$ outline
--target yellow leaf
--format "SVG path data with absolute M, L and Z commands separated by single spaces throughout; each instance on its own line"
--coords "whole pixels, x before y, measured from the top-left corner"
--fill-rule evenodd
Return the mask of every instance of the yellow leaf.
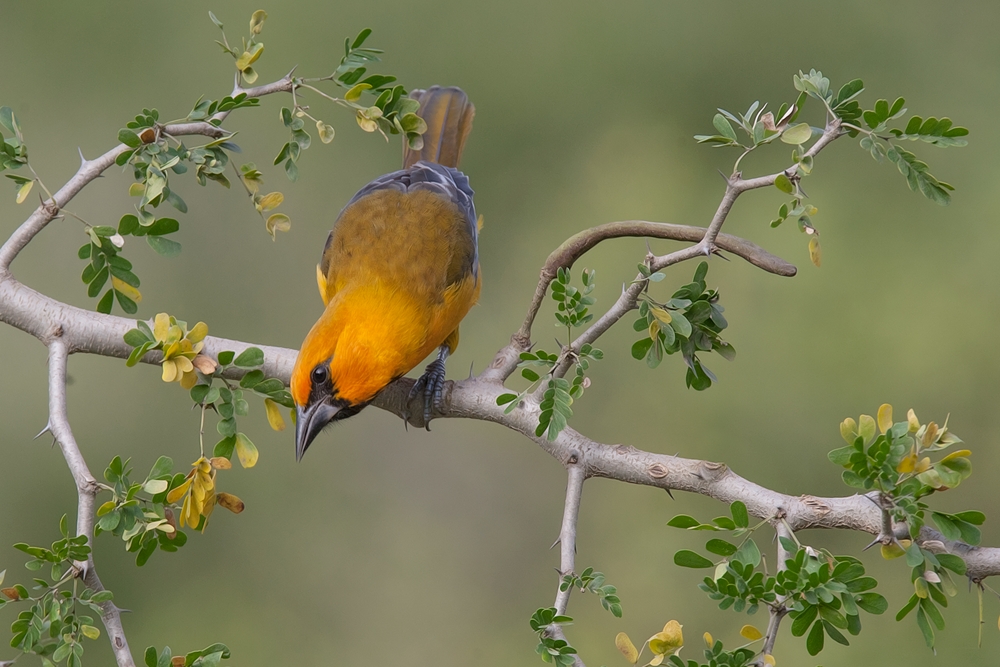
M 811 262 L 817 267 L 821 267 L 821 263 L 822 259 L 821 254 L 821 249 L 819 239 L 814 236 L 810 240 L 808 246 L 808 250 Z
M 668 324 L 672 321 L 672 317 L 668 311 L 664 309 L 655 306 L 650 308 L 650 313 L 651 311 L 655 318 L 664 324 Z
M 776 661 L 772 654 L 764 654 L 764 662 L 771 667 L 775 667 Z
M 648 663 L 650 667 L 658 667 L 663 661 L 665 657 L 665 654 L 658 654 L 653 657 L 653 659 Z
M 899 544 L 894 543 L 886 545 L 886 544 L 881 545 L 880 549 L 882 557 L 886 560 L 895 559 L 905 554 L 904 549 Z
M 615 639 L 615 645 L 624 656 L 627 661 L 634 665 L 638 660 L 638 652 L 633 643 L 625 632 L 619 632 Z
M 363 92 L 372 88 L 371 84 L 363 83 L 358 83 L 351 88 L 345 95 L 344 99 L 349 102 L 355 102 L 361 98 Z
M 244 433 L 238 433 L 235 449 L 242 466 L 245 468 L 251 468 L 256 464 L 259 455 L 256 447 Z
M 931 467 L 931 461 L 929 457 L 923 457 L 915 466 L 913 471 L 919 474 L 927 470 Z
M 251 51 L 246 51 L 236 60 L 236 68 L 242 72 L 246 70 L 259 58 L 263 51 L 263 44 L 257 43 Z
M 272 429 L 276 431 L 282 431 L 287 427 L 282 416 L 281 416 L 278 404 L 270 398 L 265 398 L 264 402 L 267 419 Z
M 359 111 L 356 117 L 357 122 L 360 127 L 366 132 L 375 132 L 378 126 L 376 122 L 362 115 L 360 111 Z
M 932 421 L 927 425 L 921 438 L 921 445 L 926 448 L 930 446 L 936 442 L 938 434 L 938 427 L 935 422 Z
M 335 131 L 332 126 L 317 119 L 316 124 L 318 133 L 321 140 L 324 144 L 328 144 L 332 142 L 335 136 Z
M 861 415 L 859 421 L 859 434 L 866 443 L 874 436 L 876 427 L 875 425 L 875 421 L 870 415 Z
M 96 514 L 99 518 L 116 508 L 116 501 L 110 500 L 101 505 L 98 509 Z
M 111 278 L 114 289 L 120 292 L 133 301 L 137 303 L 142 302 L 142 294 L 135 288 L 113 275 Z
M 648 332 L 650 339 L 656 341 L 660 332 L 660 324 L 658 320 L 653 320 L 655 321 L 651 322 L 648 328 Z
M 250 30 L 253 35 L 260 34 L 264 22 L 268 16 L 265 10 L 257 10 L 252 15 L 250 22 Z
M 942 463 L 956 458 L 962 457 L 966 457 L 970 456 L 972 452 L 966 448 L 962 450 L 958 450 L 947 455 L 941 461 Z
M 89 625 L 82 624 L 80 627 L 82 633 L 88 638 L 92 640 L 97 640 L 100 636 L 100 630 L 96 627 Z
M 228 493 L 221 492 L 216 495 L 216 503 L 228 510 L 236 514 L 241 513 L 245 508 L 243 501 L 236 496 Z
M 192 478 L 188 477 L 182 484 L 170 491 L 167 497 L 167 502 L 172 504 L 175 503 L 185 495 L 191 486 Z
M 853 418 L 847 417 L 840 425 L 840 432 L 842 437 L 848 444 L 852 444 L 857 435 L 857 424 Z
M 178 376 L 178 370 L 175 361 L 171 360 L 167 360 L 162 363 L 162 380 L 165 382 L 172 382 L 176 380 Z
M 742 627 L 740 631 L 741 636 L 750 641 L 756 641 L 763 638 L 763 634 L 754 626 L 747 624 Z
M 928 597 L 929 593 L 927 583 L 922 577 L 918 577 L 918 578 L 914 580 L 914 585 L 915 593 L 918 598 L 924 599 Z
M 177 367 L 179 373 L 190 373 L 193 369 L 193 365 L 191 361 L 187 358 L 183 356 L 177 356 L 173 360 Z
M 878 427 L 881 433 L 886 433 L 891 428 L 893 423 L 892 416 L 892 406 L 888 404 L 884 404 L 879 407 L 877 414 Z
M 203 322 L 199 321 L 188 333 L 186 337 L 189 340 L 193 343 L 201 342 L 206 336 L 208 332 L 208 326 Z
M 907 418 L 909 426 L 909 433 L 915 433 L 920 429 L 920 424 L 917 418 L 913 409 L 909 409 L 907 414 Z
M 252 85 L 258 78 L 258 74 L 252 67 L 248 67 L 241 72 L 242 77 L 245 83 Z
M 183 373 L 179 381 L 182 388 L 189 390 L 193 388 L 198 382 L 198 376 L 193 370 L 188 372 Z
M 137 182 L 131 184 L 128 192 L 129 196 L 142 196 L 145 191 L 145 184 Z
M 154 337 L 157 341 L 165 342 L 170 325 L 170 319 L 168 313 L 160 313 L 155 316 L 153 329 Z
M 272 210 L 281 204 L 284 199 L 283 194 L 279 192 L 272 192 L 262 197 L 257 205 L 258 210 L 264 212 Z
M 664 627 L 663 631 L 652 636 L 648 641 L 649 647 L 654 654 L 660 655 L 676 651 L 683 646 L 682 626 L 675 620 L 670 620 Z
M 23 203 L 26 199 L 32 188 L 34 184 L 34 179 L 21 185 L 17 192 L 16 197 L 16 203 L 19 204 Z
M 286 232 L 290 230 L 290 219 L 286 214 L 276 213 L 268 217 L 265 227 L 268 233 L 274 238 L 277 231 Z
M 908 473 L 913 472 L 916 466 L 917 458 L 916 454 L 910 453 L 901 460 L 896 469 L 900 473 Z
M 707 632 L 704 632 L 703 639 L 707 648 L 711 649 L 714 645 L 714 640 L 711 634 Z

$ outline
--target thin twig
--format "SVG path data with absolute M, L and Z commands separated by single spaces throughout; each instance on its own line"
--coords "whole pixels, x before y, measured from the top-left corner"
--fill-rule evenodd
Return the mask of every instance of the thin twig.
M 568 476 L 564 511 L 559 536 L 560 554 L 559 581 L 554 605 L 557 615 L 565 615 L 572 590 L 572 586 L 568 586 L 562 591 L 562 580 L 565 575 L 575 574 L 575 566 L 577 527 L 583 486 L 586 476 L 585 466 L 577 455 L 572 455 L 566 464 Z M 551 625 L 547 631 L 551 636 L 567 641 L 559 625 Z M 576 667 L 584 667 L 582 660 L 576 654 L 574 658 Z
M 66 393 L 66 372 L 68 351 L 59 331 L 55 331 L 49 343 L 49 427 L 57 441 L 76 484 L 78 493 L 78 505 L 76 534 L 86 536 L 89 547 L 93 548 L 95 512 L 95 500 L 100 487 L 89 470 L 70 428 L 67 414 Z M 101 615 L 119 667 L 136 667 L 123 630 L 119 609 L 111 600 L 100 603 Z M 95 592 L 105 590 L 97 574 L 92 551 L 86 562 L 77 565 L 83 572 L 84 583 Z

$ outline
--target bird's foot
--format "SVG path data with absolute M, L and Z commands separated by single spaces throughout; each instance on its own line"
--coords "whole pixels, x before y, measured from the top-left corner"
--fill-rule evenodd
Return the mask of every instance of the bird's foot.
M 432 418 L 432 414 L 435 409 L 440 410 L 443 402 L 443 390 L 445 382 L 445 359 L 438 357 L 426 367 L 425 372 L 415 383 L 408 394 L 407 405 L 422 392 L 424 401 L 424 408 L 423 415 L 425 427 L 429 432 L 429 423 Z

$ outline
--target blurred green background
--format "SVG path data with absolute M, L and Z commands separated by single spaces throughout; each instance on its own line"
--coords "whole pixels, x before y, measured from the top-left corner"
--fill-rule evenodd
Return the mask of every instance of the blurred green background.
M 862 103 L 903 94 L 911 113 L 949 116 L 972 131 L 967 149 L 910 146 L 957 189 L 951 208 L 941 208 L 909 190 L 893 166 L 877 164 L 848 139 L 823 152 L 805 186 L 819 212 L 825 262 L 820 270 L 808 264 L 805 239 L 791 223 L 772 231 L 767 224 L 784 197 L 775 191 L 752 193 L 739 202 L 725 227 L 800 265 L 798 278 L 777 278 L 735 261 L 712 260 L 709 282 L 721 288 L 737 360 L 707 359 L 721 382 L 704 394 L 684 389 L 682 362 L 672 357 L 654 372 L 628 355 L 634 335 L 626 322 L 601 341 L 606 352 L 572 425 L 600 441 L 721 461 L 762 485 L 792 494 L 847 494 L 825 452 L 839 444 L 838 422 L 887 402 L 950 425 L 972 447 L 976 473 L 960 489 L 935 500 L 939 508 L 986 510 L 985 544 L 997 544 L 998 360 L 994 355 L 1000 294 L 995 193 L 1000 139 L 991 118 L 998 103 L 1000 5 L 994 2 L 833 3 L 628 1 L 609 3 L 533 2 L 257 2 L 180 0 L 168 3 L 4 3 L 0 100 L 20 117 L 36 170 L 52 188 L 77 169 L 77 146 L 90 158 L 112 147 L 118 129 L 143 106 L 159 108 L 162 118 L 183 117 L 201 94 L 218 98 L 230 91 L 233 62 L 216 47 L 211 8 L 237 41 L 254 9 L 268 9 L 260 82 L 277 79 L 295 65 L 303 76 L 328 74 L 338 63 L 344 37 L 371 26 L 370 44 L 388 49 L 383 67 L 408 86 L 461 85 L 477 105 L 476 125 L 463 162 L 486 222 L 481 248 L 485 284 L 480 304 L 462 325 L 462 347 L 449 365 L 451 378 L 482 369 L 520 323 L 543 259 L 567 235 L 601 222 L 636 218 L 704 225 L 713 213 L 734 154 L 696 145 L 691 135 L 709 132 L 716 106 L 740 111 L 758 98 L 774 107 L 794 97 L 790 76 L 800 68 L 819 67 L 837 85 L 859 76 L 868 86 Z M 256 469 L 223 473 L 219 483 L 248 503 L 240 517 L 221 512 L 176 555 L 157 553 L 142 570 L 110 535 L 97 540 L 99 571 L 121 607 L 134 653 L 152 644 L 185 651 L 225 641 L 239 666 L 401 663 L 418 665 L 537 664 L 528 617 L 553 600 L 564 477 L 561 467 L 527 440 L 486 423 L 438 421 L 432 433 L 404 430 L 399 420 L 374 408 L 326 433 L 297 466 L 290 434 L 269 431 L 258 403 L 244 426 L 262 452 Z M 181 217 L 184 254 L 170 261 L 143 247 L 125 248 L 143 282 L 142 317 L 165 310 L 191 322 L 205 320 L 216 335 L 296 348 L 321 310 L 313 271 L 332 219 L 358 187 L 399 165 L 399 145 L 359 131 L 348 113 L 311 96 L 312 111 L 339 131 L 332 145 L 313 144 L 300 161 L 301 179 L 292 185 L 269 162 L 285 140 L 277 97 L 230 117 L 246 160 L 265 166 L 266 188 L 284 191 L 294 229 L 272 243 L 240 189 L 198 188 L 189 175 L 174 180 L 192 213 Z M 624 600 L 625 619 L 614 619 L 593 599 L 573 597 L 569 638 L 590 665 L 624 665 L 612 642 L 621 629 L 640 641 L 674 617 L 683 623 L 693 658 L 705 630 L 734 646 L 745 617 L 721 611 L 695 588 L 702 574 L 672 566 L 672 552 L 704 540 L 664 525 L 677 512 L 713 517 L 725 509 L 707 499 L 595 480 L 585 486 L 577 564 L 603 569 Z M 31 438 L 46 422 L 45 349 L 28 335 L 0 326 L 4 382 L 0 384 L 0 566 L 12 581 L 30 581 L 12 542 L 50 543 L 60 515 L 75 512 L 75 491 L 58 450 Z M 183 390 L 160 382 L 156 368 L 127 369 L 120 360 L 81 356 L 71 359 L 70 416 L 78 439 L 96 475 L 114 455 L 131 456 L 140 475 L 163 453 L 181 469 L 197 457 L 197 421 Z M 936 662 L 911 618 L 897 624 L 891 617 L 909 596 L 908 568 L 865 555 L 892 607 L 884 617 L 864 617 L 865 630 L 850 650 L 835 644 L 814 660 L 785 629 L 776 651 L 778 664 L 996 664 L 998 602 L 988 596 L 983 646 L 978 650 L 976 594 L 962 591 L 949 610 Z M 92 309 L 79 280 L 81 226 L 71 219 L 52 223 L 14 263 L 17 278 L 55 298 Z M 606 243 L 578 265 L 598 269 L 598 307 L 610 305 L 645 250 L 641 239 Z M 95 224 L 113 224 L 131 208 L 126 177 L 113 169 L 74 200 L 70 209 Z M 868 536 L 827 532 L 802 535 L 837 552 L 859 553 Z M 0 202 L 0 236 L 9 235 L 29 211 L 7 191 Z M 788 147 L 780 145 L 744 162 L 747 175 L 787 165 Z M 89 648 L 89 665 L 112 662 L 104 637 Z M 557 333 L 545 311 L 534 332 L 545 347 Z M 694 264 L 671 269 L 663 293 L 690 277 Z

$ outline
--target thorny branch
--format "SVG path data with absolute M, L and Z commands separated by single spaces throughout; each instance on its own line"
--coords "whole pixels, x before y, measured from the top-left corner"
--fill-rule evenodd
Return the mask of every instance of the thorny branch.
M 53 195 L 42 201 L 32 214 L 11 235 L 0 249 L 0 319 L 35 335 L 49 347 L 49 420 L 43 432 L 50 431 L 60 447 L 78 489 L 77 535 L 86 535 L 88 545 L 93 547 L 95 519 L 95 499 L 101 487 L 91 473 L 70 428 L 66 400 L 66 371 L 68 354 L 79 350 L 73 344 L 75 336 L 93 334 L 100 330 L 108 348 L 121 348 L 122 324 L 129 322 L 120 318 L 98 321 L 89 317 L 97 314 L 70 307 L 46 297 L 18 283 L 9 273 L 11 263 L 36 235 L 58 216 L 62 207 L 113 164 L 117 156 L 129 148 L 120 144 L 94 160 L 87 160 L 81 155 L 81 164 L 76 174 Z M 135 667 L 122 624 L 119 608 L 111 600 L 100 603 L 102 619 L 119 667 Z M 158 127 L 159 132 L 172 136 L 203 135 L 216 138 L 226 136 L 229 132 L 208 122 L 176 123 Z M 291 90 L 294 81 L 290 73 L 280 80 L 260 87 L 243 89 L 237 84 L 232 94 L 246 93 L 249 98 Z M 105 590 L 95 568 L 92 551 L 86 562 L 75 563 L 76 573 L 93 592 Z M 212 118 L 221 123 L 229 112 L 220 112 Z M 239 349 L 241 345 L 235 344 L 228 349 Z
M 95 517 L 95 500 L 100 488 L 87 465 L 70 428 L 67 414 L 66 389 L 67 347 L 60 337 L 60 326 L 56 323 L 49 344 L 49 419 L 47 427 L 55 438 L 77 485 L 78 505 L 76 534 L 86 536 L 88 545 L 93 548 Z M 102 621 L 106 630 L 119 667 L 135 667 L 125 636 L 119 611 L 112 600 L 100 603 Z M 105 590 L 95 569 L 92 551 L 85 563 L 76 563 L 77 575 L 82 577 L 85 584 L 95 592 Z

